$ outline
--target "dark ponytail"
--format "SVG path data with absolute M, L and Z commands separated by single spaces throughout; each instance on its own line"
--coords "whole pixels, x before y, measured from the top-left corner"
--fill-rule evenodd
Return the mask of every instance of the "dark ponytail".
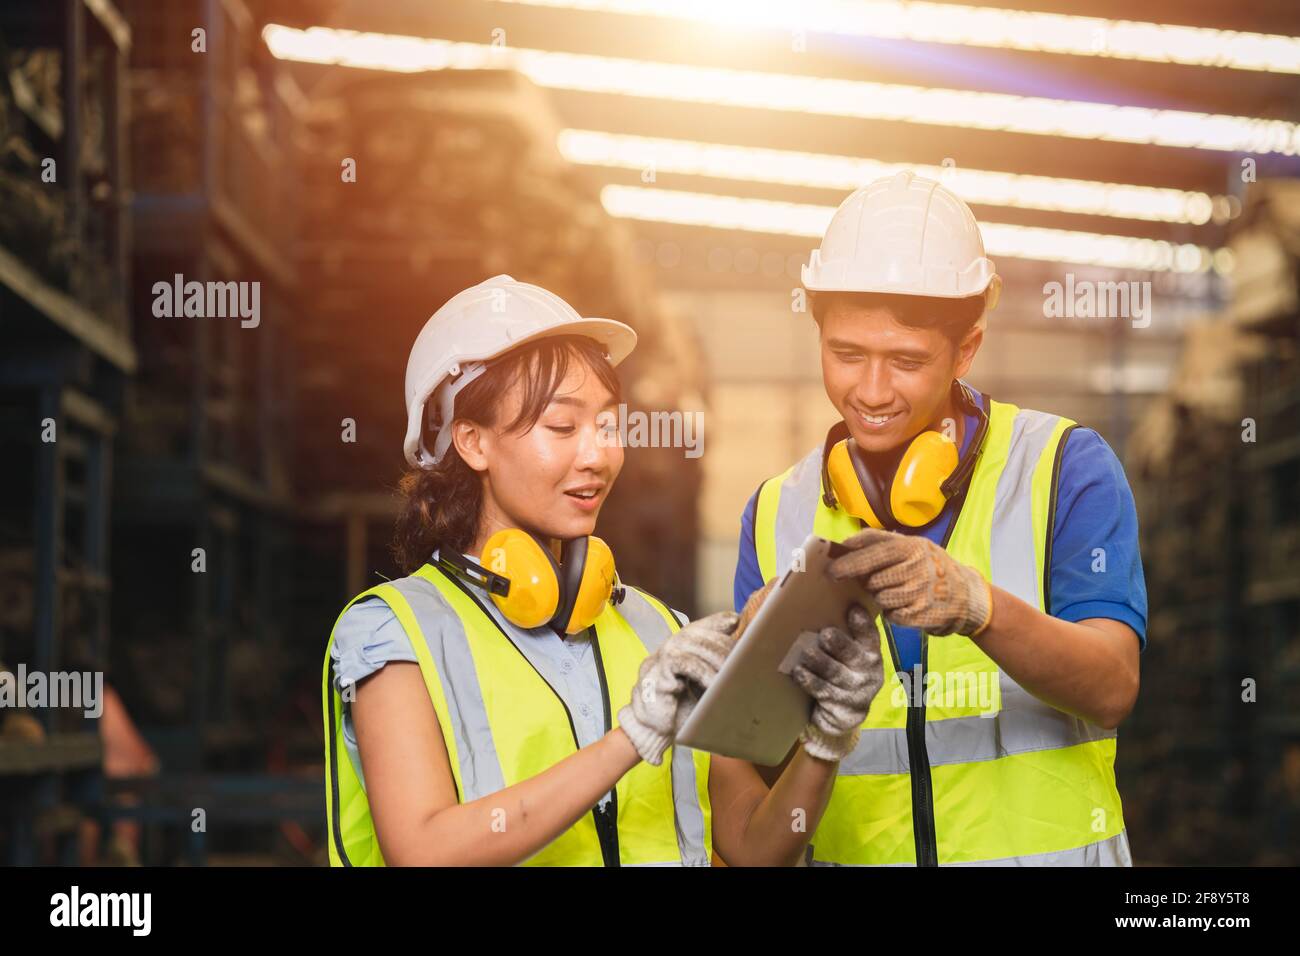
M 589 338 L 576 336 L 558 336 L 539 339 L 506 353 L 456 396 L 454 417 L 489 427 L 495 426 L 502 398 L 516 382 L 522 384 L 520 413 L 506 427 L 506 431 L 526 431 L 534 426 L 549 405 L 574 361 L 586 366 L 608 388 L 617 403 L 621 397 L 618 378 L 600 346 Z M 435 468 L 410 470 L 399 480 L 398 489 L 405 501 L 397 520 L 391 549 L 397 566 L 408 575 L 426 563 L 437 547 L 465 552 L 476 538 L 483 502 L 483 477 L 466 464 L 452 444 Z M 425 448 L 433 448 L 433 436 L 425 432 Z
M 398 489 L 405 500 L 397 521 L 392 549 L 395 562 L 404 573 L 409 574 L 424 564 L 436 547 L 444 547 L 463 552 L 470 546 L 476 530 L 482 502 L 482 481 L 480 476 L 466 464 L 453 447 L 432 470 L 416 469 L 407 471 L 399 481 Z

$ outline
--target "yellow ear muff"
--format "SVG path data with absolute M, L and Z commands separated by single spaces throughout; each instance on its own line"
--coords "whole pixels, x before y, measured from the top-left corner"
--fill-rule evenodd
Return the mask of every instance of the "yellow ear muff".
M 915 437 L 902 457 L 895 475 L 890 493 L 890 507 L 900 524 L 910 527 L 919 527 L 927 524 L 940 514 L 947 501 L 940 487 L 957 467 L 959 458 L 955 443 L 938 432 L 927 430 Z
M 585 560 L 569 620 L 565 624 L 566 633 L 575 634 L 590 626 L 600 615 L 609 601 L 613 590 L 615 575 L 615 566 L 611 548 L 600 538 L 593 535 L 588 537 Z
M 879 529 L 884 528 L 883 524 L 872 508 L 863 489 L 850 456 L 847 440 L 841 440 L 834 445 L 827 459 L 827 472 L 834 495 L 841 508 L 849 514 L 866 522 L 868 526 Z
M 557 611 L 560 598 L 559 579 L 555 559 L 533 536 L 519 529 L 504 529 L 493 534 L 485 544 L 480 562 L 488 570 L 510 580 L 509 594 L 503 597 L 494 593 L 491 598 L 507 619 L 526 630 L 547 624 Z

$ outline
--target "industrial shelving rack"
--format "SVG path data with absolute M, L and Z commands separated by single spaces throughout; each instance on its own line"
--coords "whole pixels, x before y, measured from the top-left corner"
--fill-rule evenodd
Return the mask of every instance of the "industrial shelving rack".
M 224 774 L 243 774 L 242 794 L 262 793 L 268 806 L 293 783 L 265 770 L 282 716 L 282 651 L 291 616 L 293 498 L 289 449 L 295 366 L 288 327 L 296 318 L 297 276 L 290 247 L 297 234 L 294 153 L 302 96 L 289 76 L 265 49 L 257 20 L 240 0 L 123 0 L 124 14 L 136 32 L 131 67 L 134 254 L 132 262 L 136 343 L 141 365 L 127 391 L 114 511 L 117 633 L 130 635 L 114 662 L 142 730 L 160 758 L 164 773 L 156 779 L 114 782 L 114 790 L 139 802 L 116 813 L 145 822 L 146 860 L 184 851 L 192 862 L 202 862 L 209 847 L 175 808 L 205 806 L 213 829 L 284 822 L 274 811 L 257 818 L 236 807 Z M 241 317 L 159 317 L 154 283 L 174 284 L 177 274 L 185 282 L 242 284 L 248 296 L 256 282 L 261 314 L 246 328 Z
M 20 663 L 43 674 L 103 671 L 107 660 L 110 606 L 108 507 L 112 474 L 112 441 L 118 425 L 123 380 L 137 365 L 126 311 L 128 234 L 124 71 L 131 41 L 130 30 L 110 0 L 63 0 L 44 4 L 9 4 L 0 9 L 0 55 L 5 76 L 0 81 L 0 119 L 5 135 L 0 160 L 0 332 L 6 345 L 0 359 L 0 438 L 6 462 L 0 540 L 4 570 L 5 620 L 0 626 L 0 660 L 12 673 Z M 0 858 L 11 864 L 78 861 L 78 828 L 97 802 L 101 755 L 97 725 L 78 710 L 41 708 L 24 715 L 5 713 L 0 728 Z
M 1240 688 L 1233 676 L 1242 672 L 1245 651 L 1237 635 L 1240 604 L 1241 503 L 1236 490 L 1239 466 L 1231 443 L 1240 437 L 1224 423 L 1211 424 L 1191 414 L 1181 414 L 1173 438 L 1177 449 L 1165 474 L 1139 477 L 1134 486 L 1142 519 L 1141 539 L 1149 604 L 1148 641 L 1142 660 L 1143 684 L 1135 710 L 1120 730 L 1118 768 L 1124 791 L 1126 821 L 1134 835 L 1134 857 L 1145 863 L 1228 863 L 1250 847 L 1243 754 L 1237 744 L 1250 714 L 1239 707 Z
M 1262 341 L 1256 357 L 1243 366 L 1243 416 L 1254 420 L 1256 440 L 1243 446 L 1239 486 L 1244 534 L 1250 546 L 1242 549 L 1241 614 L 1234 633 L 1248 653 L 1240 677 L 1256 681 L 1257 701 L 1239 706 L 1251 715 L 1247 733 L 1236 739 L 1248 771 L 1244 782 L 1252 799 L 1249 806 L 1261 863 L 1294 864 L 1300 857 L 1300 718 L 1295 704 L 1300 697 L 1300 294 L 1300 214 L 1300 182 L 1264 180 L 1249 198 L 1232 245 L 1240 265 L 1241 302 L 1233 311 L 1234 323 Z
M 1293 181 L 1263 181 L 1247 192 L 1245 208 L 1229 239 L 1236 264 L 1232 302 L 1211 333 L 1218 358 L 1203 367 L 1189 359 L 1166 403 L 1168 438 L 1163 464 L 1136 481 L 1150 609 L 1149 644 L 1142 661 L 1143 685 L 1133 716 L 1120 731 L 1120 775 L 1130 786 L 1125 801 L 1139 861 L 1184 864 L 1293 864 L 1300 853 L 1300 725 L 1293 706 L 1300 688 L 1300 308 L 1300 221 L 1294 213 L 1300 195 Z

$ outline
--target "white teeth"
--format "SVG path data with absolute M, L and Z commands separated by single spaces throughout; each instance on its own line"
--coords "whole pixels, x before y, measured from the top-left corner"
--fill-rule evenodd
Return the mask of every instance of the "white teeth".
M 876 416 L 860 414 L 864 421 L 873 424 L 882 424 L 892 418 L 894 415 L 884 415 Z

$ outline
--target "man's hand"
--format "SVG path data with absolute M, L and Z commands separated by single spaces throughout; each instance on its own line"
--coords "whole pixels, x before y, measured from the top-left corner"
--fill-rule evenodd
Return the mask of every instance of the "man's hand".
M 800 739 L 806 752 L 812 757 L 837 762 L 854 749 L 872 701 L 883 684 L 883 668 L 878 635 L 872 614 L 855 603 L 847 613 L 848 632 L 836 627 L 822 628 L 815 640 L 806 645 L 791 675 L 797 685 L 813 698 L 814 706 L 810 721 Z
M 855 578 L 880 606 L 886 617 L 901 625 L 918 628 L 935 635 L 956 634 L 976 636 L 987 626 L 992 614 L 992 592 L 989 582 L 976 570 L 955 560 L 942 548 L 925 538 L 866 528 L 842 543 L 850 552 L 834 559 L 827 572 L 836 579 Z

